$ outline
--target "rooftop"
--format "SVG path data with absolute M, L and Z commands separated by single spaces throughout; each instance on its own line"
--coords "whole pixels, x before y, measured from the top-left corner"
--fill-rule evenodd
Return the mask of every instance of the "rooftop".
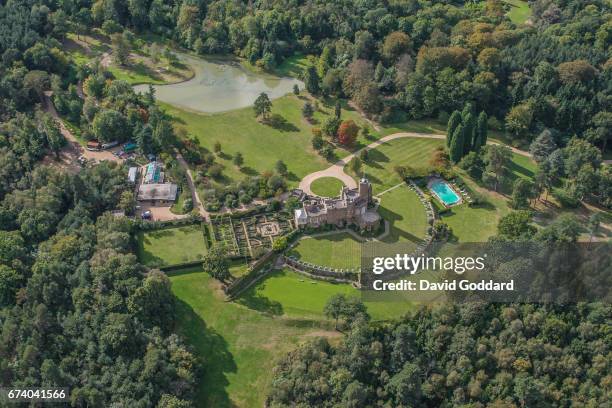
M 177 185 L 173 183 L 165 183 L 163 184 L 151 183 L 149 184 L 141 184 L 139 188 L 138 195 L 138 200 L 158 200 L 173 201 L 176 199 L 177 191 Z

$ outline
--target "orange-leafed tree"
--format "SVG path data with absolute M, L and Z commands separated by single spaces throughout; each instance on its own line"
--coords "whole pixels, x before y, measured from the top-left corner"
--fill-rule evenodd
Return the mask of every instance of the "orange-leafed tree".
M 346 120 L 341 123 L 338 129 L 338 141 L 343 145 L 348 146 L 352 146 L 355 142 L 359 131 L 359 127 L 355 123 L 353 120 Z

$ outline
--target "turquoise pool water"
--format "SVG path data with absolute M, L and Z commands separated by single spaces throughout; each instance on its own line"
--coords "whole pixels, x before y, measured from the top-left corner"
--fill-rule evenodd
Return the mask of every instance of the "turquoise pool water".
M 436 180 L 431 183 L 430 188 L 443 203 L 448 206 L 453 205 L 460 201 L 460 196 L 445 182 L 440 180 Z

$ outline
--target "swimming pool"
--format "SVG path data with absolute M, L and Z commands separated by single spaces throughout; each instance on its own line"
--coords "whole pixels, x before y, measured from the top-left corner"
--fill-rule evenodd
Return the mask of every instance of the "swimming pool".
M 441 202 L 447 206 L 450 206 L 458 203 L 462 198 L 450 187 L 448 183 L 442 180 L 435 180 L 431 182 L 429 187 L 432 192 L 436 195 Z

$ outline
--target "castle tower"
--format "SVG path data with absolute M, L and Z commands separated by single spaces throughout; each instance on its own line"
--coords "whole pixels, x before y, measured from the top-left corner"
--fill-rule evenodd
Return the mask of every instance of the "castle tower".
M 372 190 L 371 185 L 365 177 L 360 180 L 358 189 L 359 197 L 365 200 L 369 203 L 371 201 L 372 195 Z

